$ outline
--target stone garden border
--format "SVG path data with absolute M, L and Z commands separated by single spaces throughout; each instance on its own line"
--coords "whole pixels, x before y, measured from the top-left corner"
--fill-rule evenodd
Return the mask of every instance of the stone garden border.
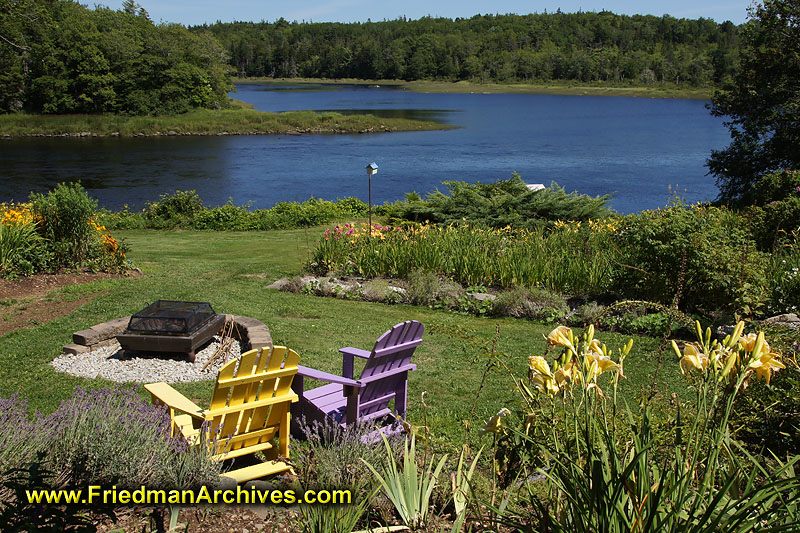
M 63 347 L 64 353 L 76 355 L 111 345 L 116 342 L 116 335 L 121 334 L 127 326 L 131 316 L 115 319 L 95 325 L 87 329 L 73 333 L 73 343 L 68 344 Z M 253 349 L 259 349 L 273 346 L 270 331 L 264 323 L 254 318 L 244 316 L 225 314 L 226 321 L 232 318 L 234 326 L 232 330 L 232 336 L 241 343 L 242 352 Z

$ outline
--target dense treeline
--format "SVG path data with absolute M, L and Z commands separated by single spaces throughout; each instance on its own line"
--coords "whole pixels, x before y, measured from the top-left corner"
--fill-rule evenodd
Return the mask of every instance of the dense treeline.
M 360 23 L 290 23 L 282 19 L 272 23 L 232 22 L 194 27 L 195 32 L 209 30 L 223 43 L 239 76 L 387 79 L 424 79 L 498 81 L 538 81 L 567 80 L 645 85 L 665 83 L 706 87 L 729 78 L 734 70 L 738 46 L 736 26 L 730 21 L 719 24 L 709 19 L 679 19 L 669 16 L 623 16 L 604 11 L 594 12 L 517 15 L 477 15 L 468 19 L 429 18 Z
M 126 0 L 119 11 L 99 6 L 92 10 L 75 2 L 64 0 L 0 0 L 0 112 L 26 111 L 40 113 L 124 113 L 133 115 L 179 113 L 195 108 L 212 108 L 226 105 L 229 100 L 226 93 L 231 87 L 226 54 L 214 37 L 206 32 L 191 32 L 179 24 L 154 24 L 143 9 L 131 0 Z

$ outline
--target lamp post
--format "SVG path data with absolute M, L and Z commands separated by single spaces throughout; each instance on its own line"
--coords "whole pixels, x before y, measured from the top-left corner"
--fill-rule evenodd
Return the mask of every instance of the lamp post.
M 369 236 L 371 239 L 372 233 L 372 214 L 371 191 L 371 175 L 378 173 L 378 165 L 374 162 L 372 162 L 366 166 L 366 170 L 368 177 L 368 184 L 369 190 L 368 194 L 369 206 Z

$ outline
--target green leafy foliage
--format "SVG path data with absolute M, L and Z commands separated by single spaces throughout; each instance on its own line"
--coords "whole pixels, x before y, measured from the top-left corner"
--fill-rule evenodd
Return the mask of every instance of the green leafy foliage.
M 405 440 L 401 463 L 395 458 L 393 451 L 385 435 L 382 435 L 387 457 L 385 466 L 380 470 L 371 464 L 365 463 L 379 483 L 386 497 L 390 499 L 404 524 L 414 529 L 423 527 L 426 523 L 430 506 L 430 499 L 438 477 L 445 464 L 447 456 L 443 456 L 435 467 L 433 456 L 427 465 L 423 463 L 423 472 L 418 471 L 415 440 L 413 436 Z
M 765 289 L 768 258 L 758 250 L 743 221 L 734 212 L 723 209 L 674 205 L 663 209 L 628 215 L 622 221 L 614 239 L 621 252 L 614 285 L 617 292 L 626 297 L 665 304 L 691 311 L 752 314 L 761 310 L 768 296 Z
M 714 94 L 711 110 L 714 115 L 728 118 L 726 124 L 731 132 L 732 142 L 727 148 L 713 152 L 707 163 L 711 174 L 716 176 L 723 200 L 752 202 L 759 189 L 752 186 L 763 174 L 787 168 L 796 170 L 800 165 L 800 122 L 800 91 L 800 2 L 796 0 L 766 0 L 751 7 L 749 20 L 742 30 L 743 43 L 739 67 L 733 79 Z
M 197 108 L 220 108 L 228 105 L 227 91 L 232 89 L 225 54 L 213 36 L 203 32 L 190 32 L 179 24 L 154 24 L 141 9 L 116 11 L 102 6 L 91 9 L 72 1 L 25 0 L 0 4 L 0 35 L 4 35 L 0 51 L 0 112 L 25 111 L 39 113 L 121 113 L 135 115 L 181 113 Z
M 792 234 L 800 231 L 800 174 L 796 171 L 783 170 L 766 174 L 760 178 L 754 187 L 752 195 L 755 205 L 745 208 L 744 212 L 751 224 L 751 231 L 760 249 L 769 252 L 775 252 L 792 239 Z
M 609 195 L 594 198 L 573 192 L 568 194 L 555 183 L 548 188 L 535 191 L 529 190 L 519 175 L 514 173 L 510 179 L 485 184 L 480 182 L 474 184 L 457 181 L 444 181 L 450 195 L 436 191 L 423 200 L 416 194 L 408 194 L 406 200 L 383 206 L 383 212 L 392 223 L 401 223 L 405 221 L 450 224 L 465 220 L 472 224 L 494 228 L 502 228 L 509 225 L 515 228 L 537 229 L 557 220 L 584 221 L 591 219 L 603 219 L 611 214 L 605 206 L 609 199 Z
M 313 253 L 309 267 L 321 272 L 334 271 L 355 273 L 368 277 L 378 276 L 408 278 L 413 271 L 424 270 L 457 282 L 466 287 L 482 285 L 507 288 L 515 286 L 540 287 L 565 293 L 600 294 L 607 289 L 614 251 L 608 246 L 609 232 L 605 226 L 596 230 L 568 225 L 551 231 L 531 232 L 506 228 L 498 230 L 475 229 L 466 225 L 454 226 L 413 225 L 405 228 L 382 226 L 373 229 L 371 238 L 367 229 L 347 224 L 326 230 Z
M 0 473 L 0 493 L 4 496 L 0 505 L 0 521 L 3 525 L 3 531 L 10 533 L 34 531 L 60 531 L 73 533 L 97 531 L 97 527 L 88 517 L 80 504 L 60 506 L 54 505 L 45 505 L 29 502 L 27 498 L 28 491 L 41 491 L 52 490 L 58 481 L 56 475 L 48 469 L 45 452 L 39 452 L 35 461 L 5 471 Z
M 781 354 L 786 367 L 774 376 L 769 385 L 759 382 L 751 384 L 746 393 L 736 399 L 731 415 L 731 422 L 736 438 L 740 440 L 754 452 L 766 450 L 780 457 L 800 454 L 800 364 L 800 339 L 795 328 L 763 324 L 758 327 L 764 330 L 769 339 L 771 348 Z
M 237 231 L 283 229 L 314 226 L 339 219 L 367 217 L 368 212 L 367 204 L 356 198 L 348 197 L 334 202 L 313 198 L 303 202 L 278 202 L 273 208 L 250 210 L 249 204 L 237 206 L 230 201 L 224 205 L 210 208 L 204 206 L 200 197 L 192 190 L 163 194 L 157 202 L 149 203 L 142 212 L 133 212 L 126 207 L 117 212 L 102 211 L 99 220 L 112 229 L 139 228 L 175 228 Z
M 79 183 L 62 183 L 46 194 L 32 193 L 30 197 L 31 203 L 31 210 L 39 219 L 39 229 L 48 245 L 52 249 L 54 265 L 58 267 L 74 267 L 79 266 L 89 259 L 95 230 L 91 225 L 98 203 L 88 195 Z
M 0 276 L 29 275 L 44 268 L 48 261 L 48 257 L 42 245 L 44 240 L 37 231 L 36 225 L 32 223 L 18 223 L 14 224 L 0 224 Z
M 670 17 L 616 15 L 608 11 L 564 13 L 559 12 L 521 15 L 479 15 L 456 19 L 424 17 L 418 20 L 399 19 L 361 24 L 287 22 L 282 18 L 272 23 L 232 22 L 196 27 L 195 31 L 210 31 L 218 37 L 231 57 L 231 62 L 239 76 L 387 79 L 417 79 L 521 81 L 569 80 L 573 81 L 648 85 L 669 83 L 696 86 L 705 86 L 728 78 L 733 70 L 737 49 L 737 28 L 730 22 L 718 24 L 709 19 L 689 20 Z
M 545 289 L 537 287 L 530 288 L 522 287 L 514 287 L 497 295 L 492 310 L 493 314 L 501 316 L 512 316 L 518 318 L 525 318 L 550 322 L 562 319 L 570 312 L 564 297 Z

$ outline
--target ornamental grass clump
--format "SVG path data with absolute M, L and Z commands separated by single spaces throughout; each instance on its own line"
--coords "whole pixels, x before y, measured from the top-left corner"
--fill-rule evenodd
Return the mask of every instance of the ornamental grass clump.
M 768 383 L 772 375 L 786 366 L 769 346 L 763 333 L 743 335 L 744 323 L 740 322 L 732 334 L 720 341 L 711 339 L 711 331 L 697 327 L 697 342 L 671 345 L 678 357 L 676 368 L 686 375 L 696 393 L 693 402 L 672 398 L 674 406 L 668 421 L 654 421 L 646 399 L 636 412 L 618 403 L 617 391 L 624 378 L 624 367 L 633 345 L 632 340 L 614 352 L 594 337 L 593 326 L 580 336 L 560 325 L 547 336 L 548 350 L 556 349 L 556 357 L 530 355 L 528 379 L 514 379 L 524 406 L 517 425 L 507 422 L 501 427 L 496 458 L 511 457 L 508 447 L 515 446 L 518 463 L 496 463 L 501 468 L 519 468 L 518 476 L 527 490 L 530 513 L 506 512 L 501 521 L 525 531 L 533 530 L 533 523 L 553 531 L 655 532 L 660 531 L 751 531 L 758 528 L 786 531 L 800 522 L 800 477 L 796 474 L 798 456 L 785 459 L 753 455 L 733 438 L 729 422 L 732 404 L 752 380 L 761 379 Z M 543 481 L 529 482 L 536 473 Z

